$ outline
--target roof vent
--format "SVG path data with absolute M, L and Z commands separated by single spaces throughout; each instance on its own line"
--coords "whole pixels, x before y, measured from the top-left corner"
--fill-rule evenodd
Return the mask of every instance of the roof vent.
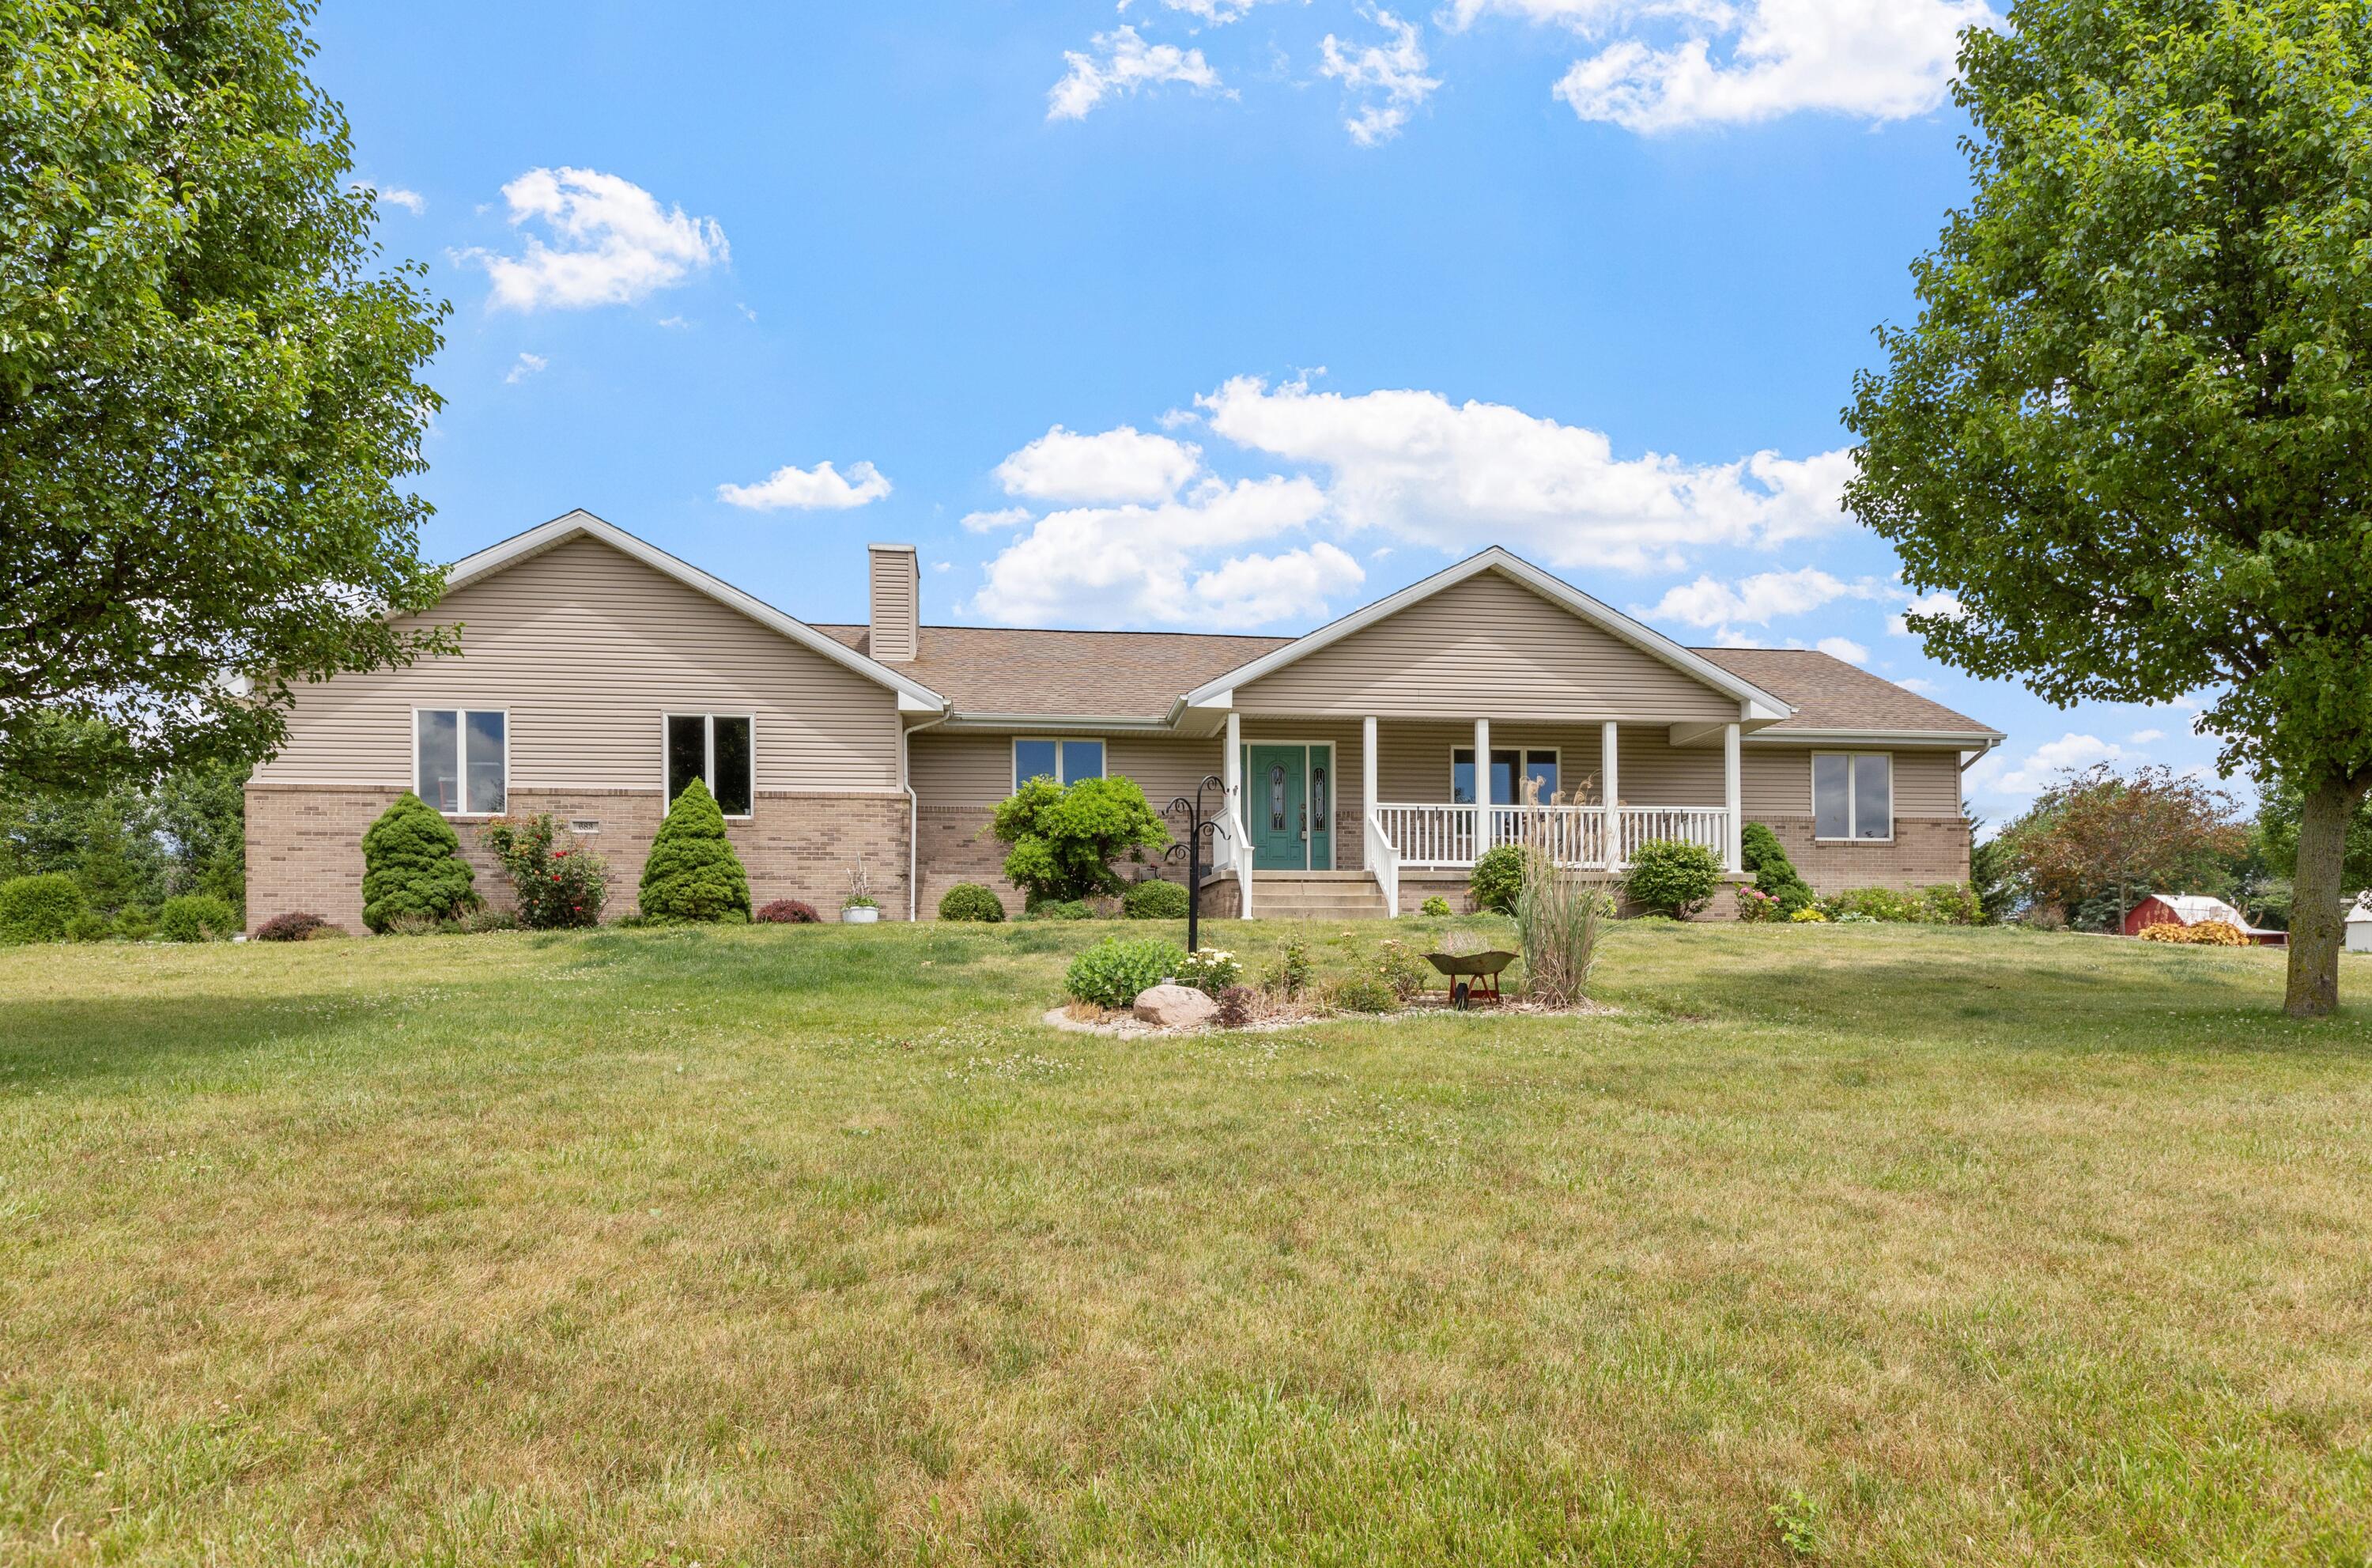
M 919 568 L 915 546 L 876 543 L 868 546 L 870 575 L 869 655 L 882 663 L 909 663 L 917 656 L 919 638 Z

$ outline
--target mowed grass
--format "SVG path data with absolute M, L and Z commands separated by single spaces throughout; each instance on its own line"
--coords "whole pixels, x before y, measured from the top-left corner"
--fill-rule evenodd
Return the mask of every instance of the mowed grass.
M 1102 930 L 1050 924 L 996 928 L 751 929 L 0 953 L 0 1562 L 567 1563 L 2351 1563 L 2372 1555 L 2372 1029 L 2363 1009 L 2312 1027 L 2279 1018 L 2280 957 L 1994 931 L 1621 928 L 1599 987 L 1621 1016 L 1340 1022 L 1274 1034 L 1123 1045 L 1041 1028 L 1069 954 Z M 1339 971 L 1388 934 L 1382 926 L 1303 930 Z M 1257 961 L 1285 931 L 1234 925 L 1215 937 Z

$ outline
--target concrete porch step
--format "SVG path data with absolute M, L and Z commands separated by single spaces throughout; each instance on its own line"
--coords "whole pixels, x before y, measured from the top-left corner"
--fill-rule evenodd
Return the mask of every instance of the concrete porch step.
M 1360 871 L 1300 872 L 1255 871 L 1253 882 L 1253 916 L 1257 919 L 1330 921 L 1387 918 L 1388 913 L 1379 889 L 1368 873 Z

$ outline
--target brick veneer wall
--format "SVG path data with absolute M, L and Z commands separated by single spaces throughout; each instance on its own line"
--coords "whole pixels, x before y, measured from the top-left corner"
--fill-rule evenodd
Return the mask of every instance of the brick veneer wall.
M 1884 842 L 1815 841 L 1812 817 L 1765 816 L 1756 818 L 1773 830 L 1801 876 L 1823 898 L 1855 888 L 1883 886 L 1904 890 L 1943 883 L 1965 883 L 1971 876 L 1971 829 L 1963 818 L 1897 818 L 1894 840 Z
M 994 807 L 924 806 L 919 813 L 918 877 L 922 888 L 921 916 L 935 919 L 939 900 L 953 885 L 968 882 L 985 885 L 996 894 L 1010 918 L 1017 917 L 1023 910 L 1022 893 L 1005 879 L 1003 866 L 1008 847 L 986 831 Z M 1147 851 L 1145 863 L 1115 862 L 1115 869 L 1128 882 L 1156 876 L 1184 885 L 1185 867 L 1165 863 L 1158 849 Z
M 861 857 L 885 919 L 905 918 L 909 804 L 902 795 L 760 792 L 750 820 L 727 822 L 727 835 L 749 875 L 753 906 L 786 897 L 810 902 L 830 921 L 847 891 L 848 871 Z M 249 928 L 282 912 L 308 910 L 362 935 L 362 834 L 400 791 L 341 785 L 250 784 L 246 793 Z M 509 801 L 514 814 L 551 813 L 559 819 L 595 819 L 602 828 L 588 842 L 606 857 L 611 869 L 607 918 L 634 914 L 642 865 L 665 812 L 657 791 L 519 791 Z M 455 823 L 479 892 L 498 908 L 511 903 L 507 883 L 490 855 L 475 844 L 475 822 Z

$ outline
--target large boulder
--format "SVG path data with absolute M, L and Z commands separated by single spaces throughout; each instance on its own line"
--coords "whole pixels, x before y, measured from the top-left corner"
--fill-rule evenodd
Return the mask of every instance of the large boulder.
M 1138 994 L 1134 1008 L 1135 1018 L 1159 1028 L 1184 1028 L 1209 1022 L 1217 1013 L 1217 1004 L 1200 990 L 1167 982 L 1148 989 Z

